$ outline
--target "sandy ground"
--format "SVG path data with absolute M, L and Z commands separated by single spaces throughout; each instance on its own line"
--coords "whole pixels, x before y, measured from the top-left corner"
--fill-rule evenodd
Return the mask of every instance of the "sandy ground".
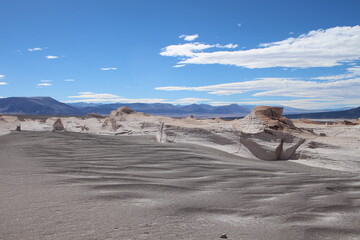
M 118 137 L 73 133 L 23 132 L 0 136 L 0 240 L 37 239 L 123 239 L 193 239 L 200 240 L 218 239 L 222 233 L 226 233 L 229 239 L 360 239 L 360 177 L 354 174 L 310 167 L 292 162 L 249 160 L 201 146 L 176 143 L 161 144 L 147 141 L 141 137 Z
M 297 150 L 300 156 L 300 159 L 294 160 L 298 163 L 304 164 L 312 166 L 331 169 L 335 170 L 351 172 L 359 174 L 360 172 L 360 125 L 349 126 L 340 124 L 336 125 L 329 125 L 309 124 L 298 121 L 293 121 L 298 128 L 309 129 L 317 135 L 305 138 L 308 140 Z M 324 133 L 324 136 L 319 135 Z

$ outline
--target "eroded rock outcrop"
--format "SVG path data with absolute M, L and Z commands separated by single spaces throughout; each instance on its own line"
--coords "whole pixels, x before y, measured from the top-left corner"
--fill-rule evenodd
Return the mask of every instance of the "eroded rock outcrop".
M 65 131 L 65 128 L 63 124 L 62 123 L 61 119 L 58 119 L 54 122 L 53 127 L 53 131 L 56 132 L 60 132 Z
M 234 127 L 239 129 L 241 133 L 240 140 L 241 144 L 256 158 L 264 160 L 286 160 L 295 157 L 296 149 L 306 140 L 294 136 L 291 132 L 291 130 L 298 130 L 290 119 L 285 118 L 283 115 L 283 108 L 279 107 L 259 106 L 254 108 L 250 114 L 238 121 L 238 124 Z
M 87 116 L 87 118 L 96 118 L 101 119 L 105 118 L 103 115 L 95 113 L 88 113 Z
M 292 121 L 283 116 L 283 108 L 279 107 L 265 106 L 256 106 L 251 112 L 251 113 L 246 116 L 242 119 L 238 120 L 238 125 L 244 132 L 249 133 L 255 133 L 263 131 L 265 129 L 281 130 L 296 129 Z

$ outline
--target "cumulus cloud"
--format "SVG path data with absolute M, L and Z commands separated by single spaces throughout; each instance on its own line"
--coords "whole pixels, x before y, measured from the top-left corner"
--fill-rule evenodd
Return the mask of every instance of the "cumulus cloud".
M 193 41 L 199 37 L 199 35 L 197 34 L 192 35 L 188 35 L 182 34 L 184 35 L 179 36 L 179 38 L 182 38 L 186 41 Z
M 100 70 L 105 71 L 113 70 L 117 70 L 117 68 L 115 67 L 108 67 L 104 68 L 100 68 Z
M 49 55 L 44 57 L 47 59 L 57 59 L 61 57 L 58 56 Z
M 27 50 L 31 52 L 36 51 L 41 51 L 44 49 L 42 48 L 37 47 L 35 48 L 30 48 Z
M 213 45 L 198 43 L 171 45 L 163 48 L 160 54 L 164 56 L 180 57 L 181 61 L 177 64 L 218 64 L 231 65 L 253 69 L 258 68 L 285 67 L 298 68 L 321 67 L 332 67 L 355 61 L 360 59 L 360 26 L 354 26 L 334 27 L 334 28 L 314 30 L 297 37 L 293 37 L 280 41 L 260 44 L 258 48 L 236 51 L 221 51 L 217 50 L 210 52 L 202 52 L 206 49 L 217 47 Z

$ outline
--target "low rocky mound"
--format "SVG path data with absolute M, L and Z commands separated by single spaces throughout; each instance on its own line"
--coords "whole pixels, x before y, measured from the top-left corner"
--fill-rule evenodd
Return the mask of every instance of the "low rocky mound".
M 258 106 L 253 109 L 251 113 L 242 119 L 238 121 L 238 127 L 242 129 L 243 132 L 250 133 L 256 133 L 261 132 L 265 129 L 279 130 L 296 129 L 292 121 L 283 116 L 283 108 L 279 107 L 265 106 Z
M 65 130 L 65 128 L 63 124 L 62 123 L 61 119 L 57 119 L 53 125 L 53 131 L 56 132 L 60 132 Z
M 105 118 L 103 115 L 95 113 L 88 113 L 87 116 L 87 118 L 99 118 L 100 119 Z
M 135 113 L 135 111 L 127 107 L 124 106 L 119 108 L 118 109 L 111 112 L 110 114 L 110 118 L 123 115 L 126 114 L 130 114 Z
M 234 127 L 241 132 L 240 142 L 251 154 L 253 157 L 264 160 L 284 160 L 294 158 L 296 158 L 296 150 L 304 141 L 304 139 L 294 136 L 291 132 L 291 130 L 299 130 L 294 125 L 292 121 L 283 116 L 283 108 L 279 107 L 263 106 L 259 106 L 254 108 L 250 114 L 234 123 Z

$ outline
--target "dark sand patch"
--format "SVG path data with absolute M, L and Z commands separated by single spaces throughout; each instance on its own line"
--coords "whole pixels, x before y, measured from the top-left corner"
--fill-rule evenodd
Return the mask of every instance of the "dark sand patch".
M 194 145 L 180 144 L 164 144 L 150 143 L 135 137 L 116 137 L 69 133 L 21 132 L 0 137 L 0 239 L 171 239 L 219 239 L 220 234 L 225 233 L 232 239 L 360 239 L 360 177 L 350 174 L 313 168 L 289 162 L 268 162 L 244 159 L 212 149 Z

